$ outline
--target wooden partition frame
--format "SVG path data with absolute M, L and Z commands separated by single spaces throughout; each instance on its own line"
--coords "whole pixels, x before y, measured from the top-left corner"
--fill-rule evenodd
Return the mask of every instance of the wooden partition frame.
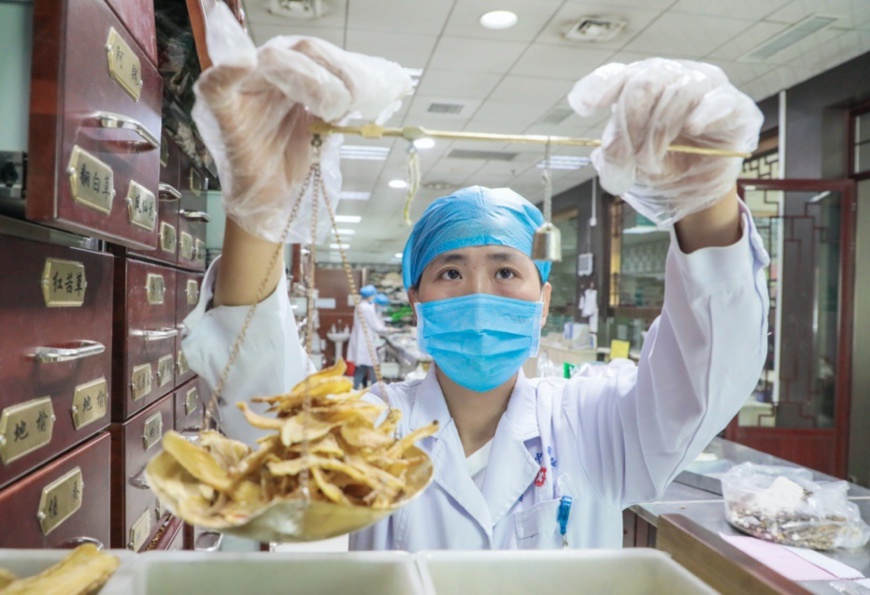
M 670 554 L 674 560 L 703 581 L 724 595 L 743 595 L 750 593 L 754 595 L 795 594 L 811 594 L 808 590 L 779 574 L 727 542 L 715 533 L 682 515 L 666 514 L 658 518 L 656 548 Z

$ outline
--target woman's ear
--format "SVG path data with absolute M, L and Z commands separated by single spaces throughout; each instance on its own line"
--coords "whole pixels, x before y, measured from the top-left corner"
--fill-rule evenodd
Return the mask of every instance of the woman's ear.
M 545 282 L 542 287 L 542 303 L 543 301 L 542 312 L 541 327 L 542 329 L 545 325 L 548 317 L 551 295 L 552 286 L 549 282 Z
M 418 301 L 418 297 L 416 288 L 410 288 L 408 291 L 408 296 L 410 305 L 412 309 L 412 319 L 415 326 L 417 325 L 416 308 L 416 304 Z

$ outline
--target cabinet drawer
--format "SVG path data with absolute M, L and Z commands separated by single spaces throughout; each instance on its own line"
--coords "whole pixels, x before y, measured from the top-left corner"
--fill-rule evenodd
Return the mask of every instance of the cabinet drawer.
M 113 421 L 123 421 L 168 393 L 174 388 L 177 328 L 175 318 L 176 270 L 164 266 L 130 259 L 117 258 L 115 269 L 115 287 L 126 288 L 116 296 L 114 337 L 115 347 L 119 355 L 113 363 L 118 397 L 113 403 Z
M 176 324 L 180 334 L 183 330 L 183 321 L 196 306 L 198 302 L 204 274 L 179 270 L 176 276 L 177 280 L 176 291 Z M 182 345 L 181 333 L 176 339 L 176 387 L 194 377 L 195 373 L 190 370 L 185 357 L 181 349 Z
M 145 481 L 144 470 L 149 460 L 162 450 L 161 441 L 163 433 L 174 427 L 174 400 L 170 395 L 139 413 L 126 422 L 111 424 L 113 464 L 112 489 L 112 529 L 111 542 L 113 548 L 128 548 L 138 552 L 147 544 L 165 513 L 159 506 L 157 499 Z
M 178 245 L 178 215 L 181 199 L 181 193 L 179 189 L 179 155 L 180 151 L 174 142 L 164 134 L 161 136 L 160 159 L 160 182 L 158 190 L 157 246 L 155 250 L 132 250 L 121 247 L 114 247 L 114 253 L 121 255 L 133 254 L 138 257 L 174 265 L 177 263 Z
M 50 548 L 70 546 L 83 539 L 94 539 L 105 545 L 109 544 L 110 504 L 110 437 L 108 433 L 101 434 L 43 468 L 0 491 L 0 547 L 15 548 Z
M 157 214 L 162 94 L 162 80 L 157 70 L 104 0 L 36 0 L 34 6 L 34 39 L 31 75 L 26 217 L 58 227 L 131 247 L 157 249 Z
M 205 381 L 198 377 L 191 380 L 176 390 L 174 394 L 175 404 L 175 429 L 180 432 L 203 429 L 204 400 L 209 394 Z
M 189 158 L 181 154 L 181 187 L 182 197 L 179 211 L 178 266 L 199 271 L 205 271 L 206 255 L 206 229 L 209 218 L 207 211 L 207 188 L 208 180 L 206 175 L 190 162 Z
M 179 518 L 172 516 L 167 516 L 155 534 L 142 551 L 179 551 L 184 549 L 184 523 Z
M 154 6 L 153 0 L 106 0 L 127 28 L 152 63 L 157 64 L 156 32 Z
M 7 236 L 0 236 L 0 359 L 0 461 L 0 488 L 57 455 L 105 428 L 108 423 L 111 394 L 113 259 L 110 255 Z

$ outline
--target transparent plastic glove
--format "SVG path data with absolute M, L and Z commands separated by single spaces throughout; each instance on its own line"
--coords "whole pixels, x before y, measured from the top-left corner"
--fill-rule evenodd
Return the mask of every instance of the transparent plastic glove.
M 742 165 L 742 158 L 698 155 L 666 151 L 670 144 L 681 144 L 751 153 L 756 148 L 763 116 L 751 98 L 736 89 L 718 67 L 697 62 L 652 58 L 627 65 L 615 63 L 601 67 L 575 84 L 568 96 L 569 105 L 582 117 L 608 106 L 613 112 L 602 136 L 602 145 L 592 152 L 591 158 L 604 188 L 612 194 L 621 196 L 639 212 L 660 225 L 672 224 L 687 215 L 707 208 L 726 195 L 736 181 Z
M 213 66 L 201 75 L 194 88 L 197 100 L 192 113 L 205 143 L 214 158 L 221 181 L 225 213 L 248 232 L 277 243 L 298 196 L 304 187 L 313 155 L 309 127 L 316 119 L 335 123 L 354 113 L 382 123 L 394 113 L 411 89 L 411 79 L 397 63 L 345 51 L 319 39 L 306 37 L 276 37 L 257 49 L 222 1 L 208 13 L 207 42 Z M 320 150 L 323 182 L 334 210 L 341 186 L 339 160 L 340 135 L 326 135 Z M 285 241 L 289 243 L 310 243 L 314 189 L 308 188 Z M 324 241 L 331 225 L 322 197 L 317 206 L 317 241 Z

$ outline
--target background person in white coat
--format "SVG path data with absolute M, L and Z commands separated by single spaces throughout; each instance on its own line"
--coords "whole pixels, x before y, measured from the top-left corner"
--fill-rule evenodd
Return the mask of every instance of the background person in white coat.
M 417 223 L 405 250 L 402 273 L 417 312 L 421 344 L 436 361 L 424 380 L 388 385 L 390 402 L 404 413 L 398 431 L 401 435 L 438 419 L 439 432 L 419 443 L 434 462 L 434 482 L 421 496 L 388 518 L 351 536 L 352 549 L 525 548 L 578 547 L 621 547 L 623 507 L 654 499 L 733 417 L 753 390 L 767 351 L 767 294 L 762 268 L 769 262 L 748 212 L 735 193 L 740 160 L 665 153 L 672 142 L 752 151 L 761 119 L 755 104 L 728 84 L 721 72 L 705 65 L 657 61 L 599 71 L 587 98 L 592 106 L 614 110 L 600 151 L 592 156 L 603 182 L 630 178 L 624 197 L 636 192 L 669 197 L 662 205 L 685 201 L 704 205 L 673 224 L 662 315 L 651 326 L 637 367 L 626 367 L 610 378 L 526 379 L 520 361 L 533 353 L 549 305 L 548 265 L 529 258 L 533 232 L 542 220 L 540 212 L 514 192 L 472 188 L 435 202 Z M 261 302 L 226 385 L 224 410 L 235 409 L 233 400 L 284 392 L 306 373 L 280 263 L 267 267 L 275 245 L 255 235 L 250 221 L 237 214 L 228 219 L 223 254 L 207 275 L 197 310 L 184 321 L 189 330 L 183 346 L 191 367 L 215 386 L 259 281 L 266 275 L 277 290 Z M 199 100 L 207 103 L 220 127 L 228 158 L 218 162 L 237 183 L 222 190 L 229 207 L 245 189 L 243 171 L 290 180 L 306 175 L 296 162 L 279 171 L 262 171 L 262 154 L 286 154 L 287 134 L 252 138 L 298 105 L 291 96 L 281 106 L 264 93 L 240 94 L 247 71 L 231 65 L 205 71 L 197 85 Z M 350 80 L 354 63 L 337 49 L 311 63 L 325 77 Z M 565 536 L 561 535 L 556 513 L 565 496 L 574 498 Z M 224 417 L 223 428 L 233 438 L 245 432 L 237 418 Z M 292 132 L 308 139 L 306 127 Z M 273 68 L 290 68 L 284 60 Z
M 373 356 L 377 357 L 377 349 L 381 341 L 380 336 L 388 330 L 375 308 L 375 300 L 378 293 L 376 288 L 372 285 L 365 285 L 360 290 L 360 303 L 355 313 L 353 326 L 348 345 L 347 360 L 355 364 L 354 377 L 354 389 L 368 386 L 376 381 Z M 370 350 L 363 328 L 364 324 L 368 330 L 368 336 L 373 348 Z

